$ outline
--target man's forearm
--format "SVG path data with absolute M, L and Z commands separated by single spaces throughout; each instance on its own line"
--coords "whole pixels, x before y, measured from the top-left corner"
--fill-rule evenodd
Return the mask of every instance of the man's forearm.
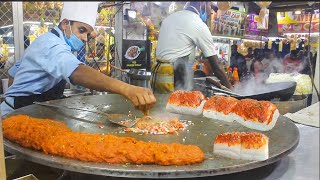
M 92 89 L 99 91 L 104 91 L 116 93 L 123 95 L 124 95 L 125 89 L 131 86 L 119 80 L 109 77 L 94 69 L 88 66 L 83 65 L 79 65 L 79 67 L 74 71 L 70 77 L 73 83 Z
M 221 81 L 221 85 L 222 84 L 228 88 L 231 88 L 232 87 L 229 81 L 228 80 L 226 75 L 224 71 L 219 67 L 218 62 L 218 57 L 216 55 L 208 57 L 208 60 L 211 66 L 215 76 Z

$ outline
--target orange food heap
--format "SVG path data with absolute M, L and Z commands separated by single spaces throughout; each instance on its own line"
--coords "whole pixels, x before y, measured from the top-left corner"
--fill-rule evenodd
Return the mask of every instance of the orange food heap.
M 202 92 L 198 91 L 187 91 L 177 90 L 170 94 L 168 101 L 170 104 L 174 104 L 176 105 L 183 106 L 196 107 L 200 105 L 202 101 L 206 99 Z
M 214 110 L 219 112 L 223 112 L 226 115 L 230 113 L 239 101 L 239 100 L 236 99 L 232 97 L 216 96 L 211 96 L 204 106 L 204 110 Z
M 250 119 L 252 121 L 258 121 L 261 123 L 267 122 L 268 125 L 272 120 L 273 115 L 275 111 L 277 108 L 274 104 L 268 101 L 259 101 L 251 99 L 243 99 L 242 101 L 241 99 L 233 110 L 234 113 L 240 116 L 241 116 L 246 120 Z
M 97 162 L 120 163 L 147 164 L 172 165 L 183 165 L 203 162 L 205 158 L 204 154 L 200 148 L 194 145 L 170 144 L 140 141 L 134 138 L 128 137 L 119 137 L 112 135 L 103 135 L 78 132 L 74 132 L 67 127 L 64 123 L 48 119 L 42 119 L 34 118 L 24 115 L 16 115 L 3 120 L 2 124 L 4 137 L 25 147 L 31 148 L 42 151 L 47 154 L 55 155 L 86 161 Z

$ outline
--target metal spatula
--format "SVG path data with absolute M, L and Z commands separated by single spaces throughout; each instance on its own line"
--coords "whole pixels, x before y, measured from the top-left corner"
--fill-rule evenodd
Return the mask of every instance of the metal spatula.
M 43 102 L 34 102 L 34 104 L 50 107 L 66 109 L 76 110 L 80 111 L 84 111 L 94 113 L 99 114 L 105 117 L 106 117 L 106 119 L 113 123 L 120 125 L 120 126 L 129 127 L 129 128 L 136 124 L 137 120 L 134 118 L 127 115 L 121 114 L 109 114 L 102 112 L 93 111 L 79 108 L 76 108 L 64 106 L 51 104 Z

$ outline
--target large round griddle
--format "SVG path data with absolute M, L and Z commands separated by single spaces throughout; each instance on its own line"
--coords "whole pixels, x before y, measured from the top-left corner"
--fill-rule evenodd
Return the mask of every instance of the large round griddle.
M 180 115 L 181 119 L 192 121 L 195 124 L 190 126 L 185 130 L 173 135 L 147 135 L 121 132 L 122 127 L 112 124 L 105 119 L 101 119 L 101 116 L 92 113 L 46 107 L 38 105 L 32 105 L 17 110 L 6 117 L 18 114 L 25 114 L 33 117 L 54 119 L 65 122 L 70 128 L 76 131 L 95 133 L 111 133 L 120 136 L 129 136 L 134 137 L 140 140 L 168 143 L 177 143 L 198 145 L 204 152 L 206 156 L 206 160 L 202 163 L 193 165 L 177 166 L 143 165 L 121 164 L 98 163 L 86 162 L 55 156 L 45 154 L 41 152 L 22 147 L 14 142 L 4 139 L 5 149 L 19 157 L 44 165 L 76 172 L 108 176 L 142 178 L 178 178 L 195 177 L 212 176 L 226 174 L 248 170 L 264 166 L 279 160 L 287 155 L 295 149 L 299 141 L 299 132 L 297 127 L 287 118 L 281 116 L 273 129 L 267 132 L 262 132 L 270 138 L 269 145 L 269 160 L 261 161 L 235 160 L 214 155 L 213 152 L 213 141 L 218 134 L 226 132 L 237 131 L 244 131 L 248 132 L 254 130 L 246 128 L 235 122 L 231 123 L 208 119 L 201 116 L 190 116 Z M 80 108 L 86 108 L 90 110 L 102 110 L 106 112 L 119 113 L 126 113 L 130 112 L 142 117 L 142 113 L 134 109 L 131 104 L 121 96 L 112 94 L 113 95 L 82 96 L 52 101 L 55 104 Z M 151 110 L 151 115 L 155 115 L 167 113 L 165 107 L 168 95 L 157 95 L 157 105 Z M 101 123 L 105 125 L 101 129 Z

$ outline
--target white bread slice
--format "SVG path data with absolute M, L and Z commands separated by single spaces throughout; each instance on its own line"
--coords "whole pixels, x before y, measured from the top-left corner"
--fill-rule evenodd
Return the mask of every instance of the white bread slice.
M 267 131 L 272 129 L 275 125 L 279 116 L 279 112 L 274 104 L 268 101 L 259 101 L 251 99 L 241 99 L 237 104 L 230 114 L 231 118 L 232 118 L 236 121 L 244 126 L 252 129 L 256 129 L 262 131 Z
M 240 134 L 242 133 L 237 132 L 233 132 L 231 133 L 227 133 L 219 134 L 214 141 L 214 145 L 213 150 L 214 154 L 220 155 L 226 157 L 234 159 L 240 159 L 241 145 L 241 141 Z
M 223 121 L 228 122 L 233 122 L 234 120 L 231 116 L 227 115 L 226 115 L 223 113 L 212 110 L 203 110 L 203 116 L 209 118 Z
M 255 160 L 260 161 L 265 160 L 269 158 L 269 147 L 268 149 L 269 138 L 263 134 L 255 132 L 248 132 L 250 133 L 244 132 L 241 133 L 237 132 L 227 133 L 219 134 L 216 138 L 214 142 L 213 152 L 215 154 L 234 159 Z
M 276 109 L 273 114 L 271 122 L 268 125 L 268 121 L 265 121 L 262 123 L 258 121 L 246 120 L 242 117 L 234 113 L 230 113 L 229 116 L 230 116 L 229 118 L 233 119 L 244 126 L 251 129 L 254 129 L 262 131 L 268 131 L 272 129 L 275 125 L 277 121 L 280 114 L 279 113 L 278 109 Z
M 228 122 L 233 122 L 234 120 L 228 116 L 236 106 L 239 101 L 239 100 L 236 99 L 231 97 L 219 96 L 211 96 L 204 106 L 203 111 L 203 116 L 208 118 L 215 119 Z
M 262 161 L 268 159 L 268 153 L 269 155 L 268 149 L 268 145 L 265 145 L 260 148 L 258 149 L 246 149 L 241 147 L 240 158 L 240 159 L 249 160 L 255 160 Z
M 241 145 L 239 144 L 231 146 L 227 146 L 229 145 L 225 143 L 217 143 L 215 144 L 214 145 L 214 154 L 220 155 L 226 157 L 234 159 L 240 159 Z
M 203 110 L 203 107 L 206 101 L 207 100 L 203 100 L 199 106 L 197 107 L 184 106 L 180 105 L 180 106 L 178 105 L 167 103 L 166 108 L 169 112 L 180 114 L 191 115 L 198 116 L 196 115 L 201 115 Z
M 261 133 L 252 132 L 250 133 L 241 133 L 241 144 L 240 159 L 249 160 L 256 160 L 260 161 L 268 159 L 269 155 L 269 150 L 268 146 L 269 142 L 269 138 Z

